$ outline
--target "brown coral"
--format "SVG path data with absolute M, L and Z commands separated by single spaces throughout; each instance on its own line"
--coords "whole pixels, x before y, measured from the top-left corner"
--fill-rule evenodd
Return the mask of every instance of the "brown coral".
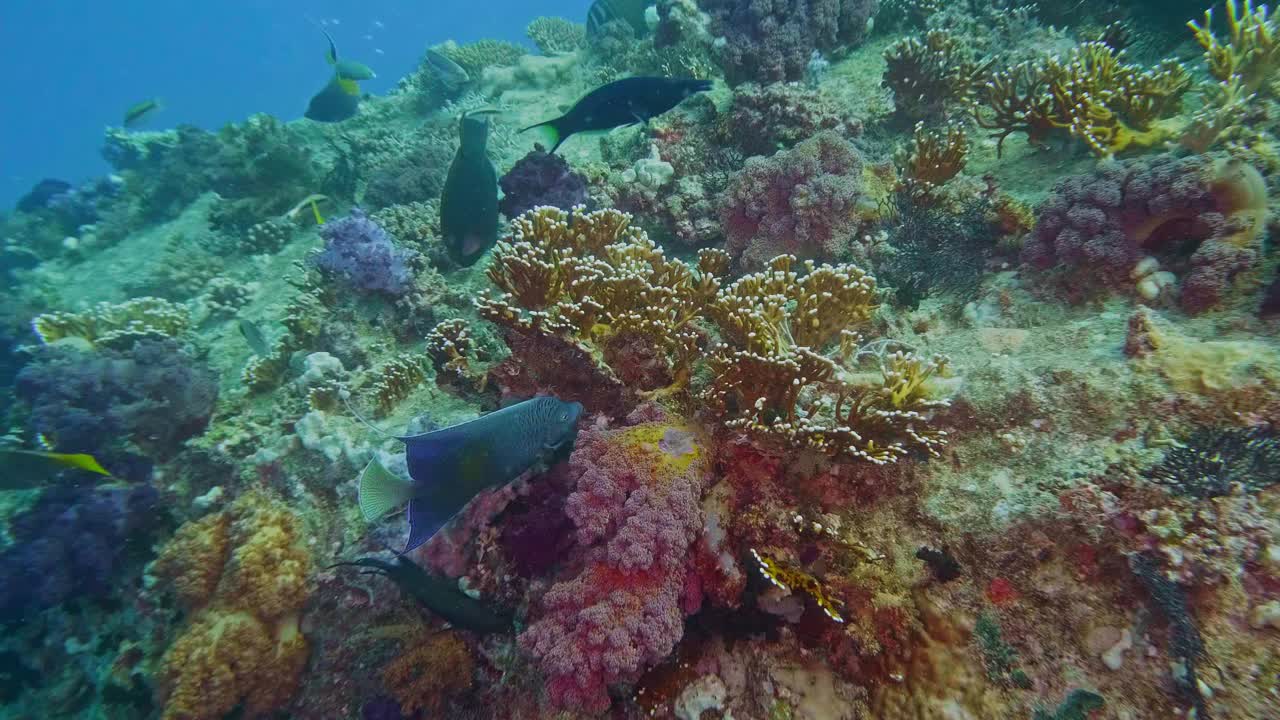
M 949 109 L 966 107 L 972 103 L 992 62 L 975 60 L 972 53 L 948 32 L 936 30 L 928 32 L 923 38 L 910 37 L 893 44 L 883 53 L 887 64 L 882 84 L 894 93 L 895 115 L 901 120 L 913 122 L 945 116 Z
M 166 580 L 180 601 L 187 607 L 202 607 L 213 595 L 221 578 L 228 551 L 230 519 L 225 513 L 216 513 L 196 521 L 189 522 L 180 527 L 173 537 L 164 547 L 152 568 L 153 574 Z
M 382 673 L 383 682 L 400 704 L 402 712 L 411 715 L 420 712 L 435 717 L 450 696 L 469 690 L 473 683 L 474 661 L 469 649 L 456 631 L 443 631 L 433 634 L 419 633 L 411 637 L 403 651 L 384 667 Z

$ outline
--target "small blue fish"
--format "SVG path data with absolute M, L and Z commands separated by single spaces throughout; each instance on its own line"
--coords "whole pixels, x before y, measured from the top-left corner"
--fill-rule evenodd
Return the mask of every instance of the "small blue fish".
M 538 463 L 547 461 L 572 448 L 583 406 L 576 402 L 565 402 L 554 397 L 542 396 L 518 403 L 470 421 L 428 433 L 397 438 L 406 444 L 406 460 L 411 481 L 407 481 L 387 470 L 374 458 L 359 477 L 359 504 L 364 517 L 371 523 L 406 503 L 410 530 L 404 552 L 409 552 L 426 542 L 480 491 L 508 483 Z

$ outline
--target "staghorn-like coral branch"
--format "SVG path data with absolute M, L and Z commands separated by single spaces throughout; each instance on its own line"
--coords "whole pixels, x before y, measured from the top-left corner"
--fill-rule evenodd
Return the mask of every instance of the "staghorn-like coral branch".
M 1197 41 L 1205 49 L 1205 57 L 1210 73 L 1221 82 L 1238 81 L 1246 93 L 1265 92 L 1277 95 L 1274 83 L 1275 72 L 1280 65 L 1280 30 L 1266 5 L 1253 6 L 1253 0 L 1244 0 L 1243 6 L 1238 5 L 1237 0 L 1226 0 L 1228 34 L 1224 43 L 1211 31 L 1212 9 L 1205 10 L 1203 25 L 1191 20 L 1187 23 Z

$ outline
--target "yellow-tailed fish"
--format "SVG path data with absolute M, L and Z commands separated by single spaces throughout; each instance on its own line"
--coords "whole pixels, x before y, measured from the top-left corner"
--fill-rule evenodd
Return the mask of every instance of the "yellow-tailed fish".
M 310 203 L 310 206 L 313 212 L 314 219 L 317 226 L 324 224 L 324 219 L 319 211 L 317 201 L 313 198 Z
M 114 477 L 92 455 L 81 453 L 63 453 L 5 448 L 0 450 L 0 458 L 3 462 L 4 469 L 0 474 L 0 487 L 11 489 L 36 486 L 47 481 L 63 469 L 76 469 L 110 478 Z

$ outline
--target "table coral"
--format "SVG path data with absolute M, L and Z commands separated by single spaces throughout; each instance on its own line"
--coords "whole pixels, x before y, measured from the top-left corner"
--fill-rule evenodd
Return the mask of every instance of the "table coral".
M 854 147 L 834 132 L 824 131 L 786 151 L 771 156 L 750 158 L 731 183 L 722 201 L 721 218 L 725 227 L 726 249 L 737 261 L 749 267 L 758 267 L 778 254 L 792 254 L 804 259 L 827 259 L 836 256 L 844 243 L 876 215 L 878 199 L 885 190 L 868 181 L 862 157 Z
M 537 17 L 526 26 L 526 34 L 543 55 L 553 55 L 576 51 L 586 45 L 586 30 L 585 26 L 560 17 Z
M 308 643 L 299 628 L 299 615 L 309 595 L 310 554 L 302 544 L 300 519 L 281 503 L 258 493 L 246 493 L 225 511 L 182 527 L 171 542 L 163 548 L 151 572 L 185 604 L 194 620 L 166 650 L 159 673 L 164 701 L 163 718 L 177 720 L 216 720 L 242 704 L 247 717 L 265 717 L 284 707 L 295 692 L 308 655 Z
M 529 628 L 519 636 L 519 645 L 537 659 L 548 679 L 548 695 L 554 706 L 600 712 L 609 707 L 608 684 L 635 680 L 642 671 L 668 656 L 683 633 L 682 595 L 691 545 L 702 522 L 698 502 L 707 469 L 705 454 L 699 443 L 663 444 L 673 425 L 651 423 L 615 431 L 592 431 L 582 436 L 570 460 L 570 472 L 577 477 L 576 488 L 567 501 L 566 512 L 576 527 L 577 547 L 569 552 L 577 558 L 570 575 L 559 580 L 544 596 Z M 692 437 L 692 429 L 673 428 Z
M 1096 284 L 1147 294 L 1149 290 L 1135 283 L 1147 274 L 1134 272 L 1149 255 L 1181 278 L 1180 305 L 1189 312 L 1201 312 L 1223 301 L 1236 275 L 1257 266 L 1267 211 L 1265 184 L 1256 169 L 1239 161 L 1211 156 L 1176 157 L 1166 155 L 1127 161 L 1101 167 L 1092 174 L 1063 179 L 1040 209 L 1037 224 L 1022 253 L 1023 261 L 1038 269 L 1061 267 L 1073 278 L 1090 279 Z

